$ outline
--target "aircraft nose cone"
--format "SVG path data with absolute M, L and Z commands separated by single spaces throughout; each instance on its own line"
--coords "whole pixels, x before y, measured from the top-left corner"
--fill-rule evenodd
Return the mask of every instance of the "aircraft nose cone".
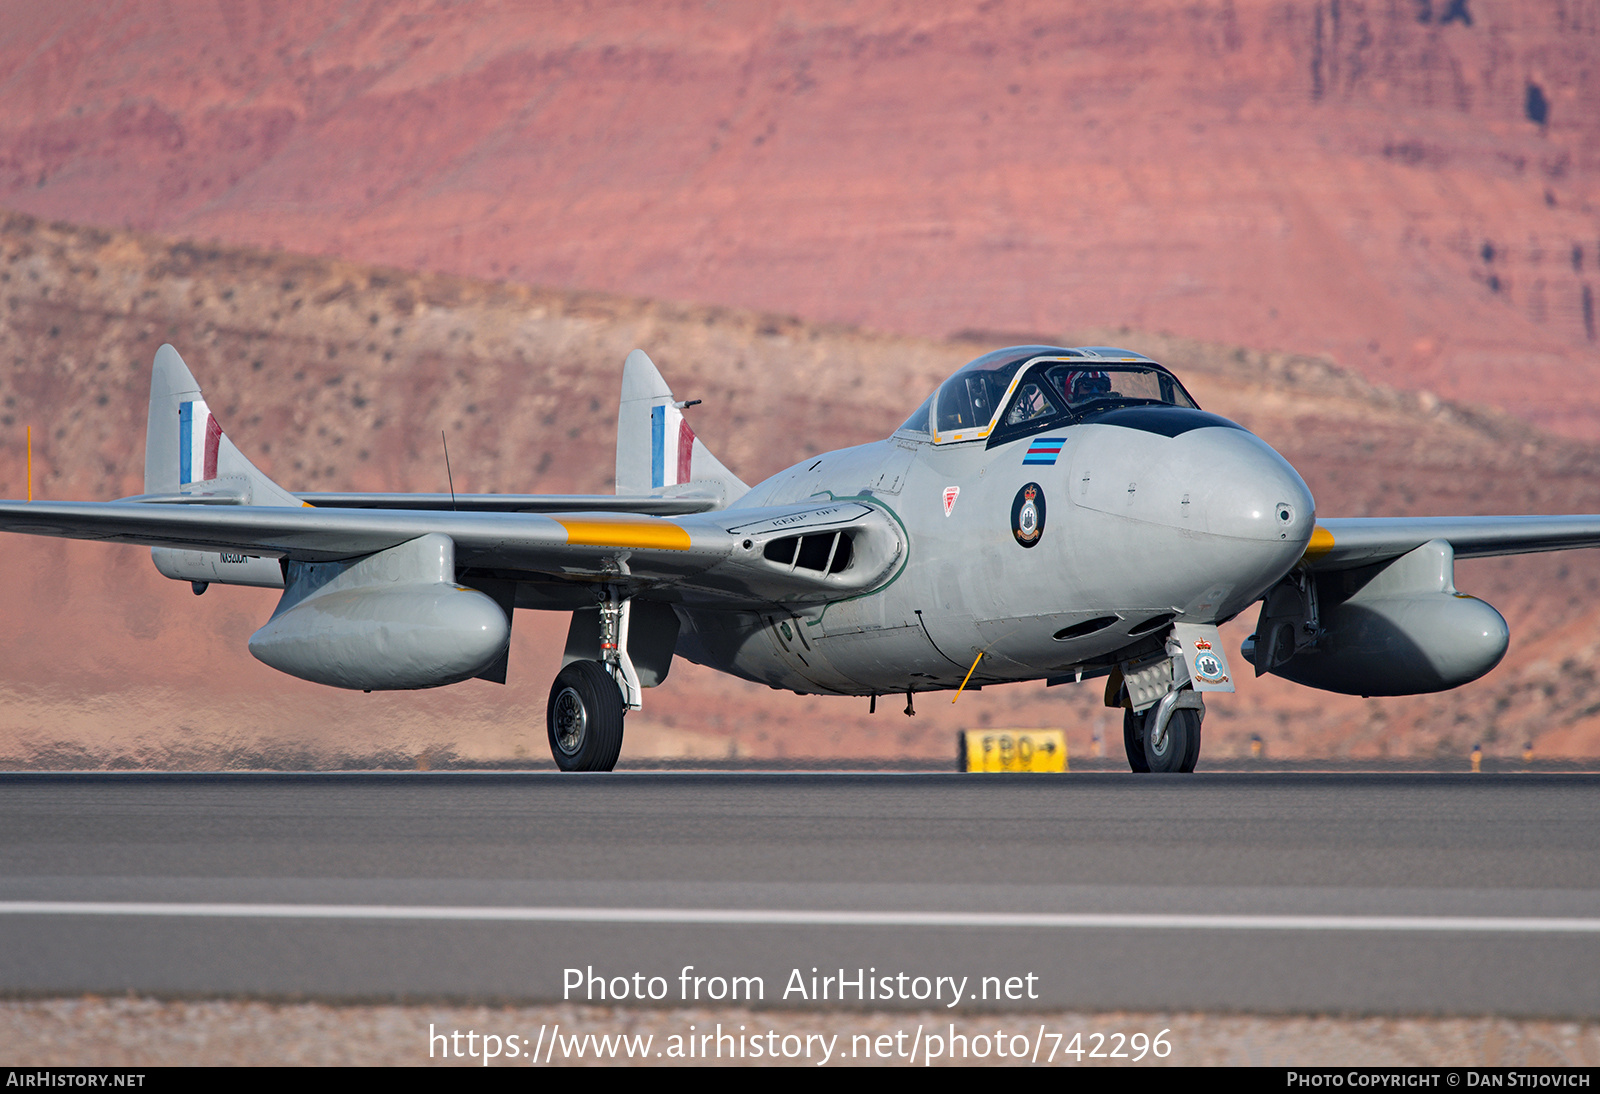
M 1244 540 L 1281 543 L 1297 559 L 1309 541 L 1315 521 L 1314 499 L 1300 475 L 1282 456 L 1254 435 L 1239 429 L 1207 429 L 1191 434 L 1188 457 L 1200 473 L 1191 480 L 1190 505 L 1196 505 L 1206 533 Z
M 1253 599 L 1287 573 L 1304 554 L 1315 525 L 1315 507 L 1312 495 L 1298 472 L 1270 446 L 1245 430 L 1220 428 L 1194 431 L 1187 455 L 1197 473 L 1189 477 L 1189 504 L 1195 511 L 1187 520 L 1193 527 L 1195 537 L 1204 543 L 1205 564 L 1220 583 L 1232 586 L 1233 598 Z
M 1073 563 L 1086 582 L 1119 585 L 1143 605 L 1171 604 L 1188 621 L 1205 622 L 1226 618 L 1248 606 L 1287 573 L 1303 555 L 1315 525 L 1315 505 L 1309 489 L 1293 467 L 1261 439 L 1241 428 L 1220 422 L 1169 434 L 1087 426 L 1070 471 L 1070 495 L 1079 519 Z

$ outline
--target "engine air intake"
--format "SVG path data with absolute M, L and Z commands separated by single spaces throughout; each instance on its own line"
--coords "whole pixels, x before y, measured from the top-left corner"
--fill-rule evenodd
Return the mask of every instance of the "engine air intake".
M 840 573 L 849 567 L 852 556 L 851 537 L 841 531 L 828 533 L 783 537 L 770 542 L 763 548 L 763 555 L 768 560 L 791 569 L 806 569 L 829 574 Z

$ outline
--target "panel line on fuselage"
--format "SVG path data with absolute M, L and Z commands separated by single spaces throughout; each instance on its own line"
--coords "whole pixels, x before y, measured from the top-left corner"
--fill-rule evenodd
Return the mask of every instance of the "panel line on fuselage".
M 935 651 L 958 670 L 964 667 L 961 663 L 956 661 L 943 651 L 934 640 L 929 632 L 923 619 L 923 609 L 913 609 L 920 627 Z

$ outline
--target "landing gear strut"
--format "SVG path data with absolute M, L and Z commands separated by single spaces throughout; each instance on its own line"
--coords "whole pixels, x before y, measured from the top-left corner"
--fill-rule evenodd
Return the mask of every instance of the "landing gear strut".
M 1165 644 L 1165 657 L 1153 653 L 1122 663 L 1107 681 L 1106 705 L 1124 707 L 1124 744 L 1131 769 L 1137 773 L 1188 773 L 1194 771 L 1199 755 L 1205 706 L 1201 690 L 1231 690 L 1226 663 L 1219 650 L 1220 637 L 1214 625 L 1174 624 Z
M 598 622 L 598 660 L 574 660 L 565 665 L 554 682 L 547 705 L 547 729 L 553 758 L 562 771 L 612 771 L 620 754 L 625 712 L 640 708 L 641 683 L 628 652 L 630 603 L 614 585 L 599 589 Z

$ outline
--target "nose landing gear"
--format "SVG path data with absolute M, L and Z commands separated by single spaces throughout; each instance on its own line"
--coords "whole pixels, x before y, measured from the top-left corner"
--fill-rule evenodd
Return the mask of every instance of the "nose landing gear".
M 1144 714 L 1136 713 L 1130 709 L 1125 709 L 1123 730 L 1125 750 L 1131 771 L 1135 773 L 1149 773 L 1150 769 L 1144 750 Z
M 1121 663 L 1108 679 L 1105 705 L 1124 708 L 1124 745 L 1131 770 L 1136 773 L 1188 773 L 1194 771 L 1199 755 L 1205 706 L 1201 691 L 1232 691 L 1227 664 L 1220 651 L 1221 640 L 1215 625 L 1174 623 L 1162 654 L 1150 653 Z
M 1200 750 L 1204 707 L 1193 692 L 1173 692 L 1175 698 L 1187 695 L 1193 698 L 1171 709 L 1164 726 L 1158 724 L 1160 704 L 1138 713 L 1126 708 L 1124 714 L 1124 744 L 1131 771 L 1138 773 L 1189 773 L 1194 771 Z

